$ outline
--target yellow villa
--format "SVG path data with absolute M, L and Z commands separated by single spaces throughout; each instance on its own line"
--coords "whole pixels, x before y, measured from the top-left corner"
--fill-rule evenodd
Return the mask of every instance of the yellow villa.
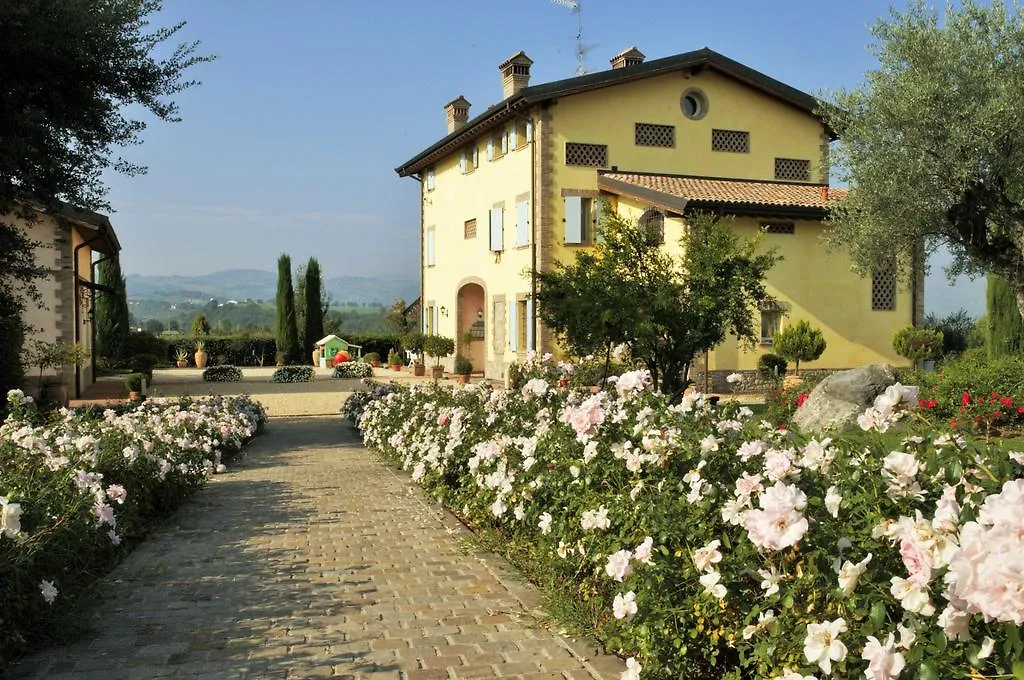
M 539 85 L 529 86 L 531 60 L 521 51 L 500 64 L 503 99 L 471 119 L 469 102 L 461 96 L 445 105 L 448 134 L 397 168 L 398 175 L 418 179 L 421 196 L 421 291 L 423 331 L 456 338 L 460 352 L 472 361 L 474 371 L 498 380 L 529 351 L 558 352 L 556 337 L 536 320 L 532 272 L 548 270 L 557 261 L 571 261 L 578 249 L 593 246 L 599 198 L 625 217 L 663 225 L 666 244 L 674 243 L 695 210 L 735 216 L 735 228 L 743 235 L 762 234 L 764 247 L 777 247 L 784 260 L 771 269 L 766 284 L 779 304 L 759 311 L 761 344 L 751 350 L 730 339 L 712 350 L 693 377 L 717 379 L 734 370 L 754 370 L 759 356 L 770 349 L 773 335 L 789 323 L 805 319 L 822 330 L 829 346 L 821 358 L 806 367 L 837 369 L 878 362 L 905 364 L 892 350 L 892 336 L 898 328 L 923 322 L 923 280 L 919 271 L 911 287 L 898 286 L 894 271 L 880 271 L 865 279 L 853 273 L 847 256 L 827 251 L 821 241 L 827 202 L 841 198 L 845 190 L 829 187 L 828 147 L 834 135 L 816 113 L 817 99 L 707 48 L 651 61 L 634 47 L 613 57 L 610 70 Z

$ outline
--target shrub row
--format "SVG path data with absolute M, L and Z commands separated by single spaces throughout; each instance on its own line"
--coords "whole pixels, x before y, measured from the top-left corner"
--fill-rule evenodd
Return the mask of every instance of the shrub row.
M 650 379 L 643 371 L 620 375 L 614 390 L 566 392 L 544 378 L 531 378 L 514 391 L 422 385 L 393 391 L 366 405 L 358 423 L 366 443 L 411 472 L 414 480 L 476 528 L 499 533 L 507 554 L 585 610 L 596 611 L 595 630 L 608 648 L 629 658 L 629 678 L 816 678 L 821 676 L 887 678 L 1005 677 L 1021 670 L 1024 578 L 1024 455 L 922 426 L 919 416 L 904 417 L 916 400 L 913 388 L 891 387 L 860 420 L 866 431 L 817 441 L 759 420 L 733 402 L 716 408 L 696 394 L 677 404 L 646 390 Z
M 242 380 L 242 370 L 232 365 L 219 365 L 205 368 L 202 374 L 202 379 L 207 382 L 237 382 Z
M 315 372 L 313 366 L 283 366 L 276 369 L 270 378 L 270 382 L 275 383 L 295 383 L 312 382 L 315 376 Z
M 172 512 L 239 451 L 245 442 L 260 430 L 266 418 L 261 406 L 245 397 L 155 403 L 115 410 L 61 411 L 44 420 L 22 393 L 13 390 L 8 396 L 11 413 L 0 427 L 0 584 L 0 669 L 26 649 L 59 635 L 59 621 L 73 611 L 92 581 L 109 569 L 148 531 L 154 521 Z
M 357 362 L 345 362 L 334 367 L 332 378 L 369 378 L 373 376 L 373 367 L 368 363 L 359 361 Z

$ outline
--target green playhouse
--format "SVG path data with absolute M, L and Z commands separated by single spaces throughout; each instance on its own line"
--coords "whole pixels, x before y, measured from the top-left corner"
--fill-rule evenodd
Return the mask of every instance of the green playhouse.
M 316 347 L 320 354 L 319 362 L 321 367 L 325 368 L 333 364 L 335 356 L 340 353 L 345 353 L 350 360 L 355 360 L 361 357 L 362 346 L 349 343 L 336 335 L 331 334 L 316 342 Z

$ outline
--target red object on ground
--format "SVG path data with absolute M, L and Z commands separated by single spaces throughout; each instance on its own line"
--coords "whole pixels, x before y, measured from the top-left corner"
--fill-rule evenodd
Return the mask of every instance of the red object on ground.
M 342 363 L 349 361 L 349 357 L 347 353 L 342 351 L 335 354 L 332 360 L 332 366 L 336 366 Z

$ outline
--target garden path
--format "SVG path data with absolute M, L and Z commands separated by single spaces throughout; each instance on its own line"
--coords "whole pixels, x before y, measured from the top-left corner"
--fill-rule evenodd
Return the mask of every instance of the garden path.
M 337 418 L 273 419 L 241 463 L 213 481 L 133 553 L 105 580 L 106 600 L 95 609 L 90 632 L 76 642 L 26 658 L 13 669 L 13 677 L 64 680 L 183 677 L 220 678 L 404 678 L 410 679 L 509 677 L 536 678 L 618 678 L 624 664 L 538 626 L 530 612 L 539 606 L 539 595 L 502 560 L 467 550 L 462 526 L 423 497 L 404 474 L 394 472 L 360 444 L 353 430 Z

